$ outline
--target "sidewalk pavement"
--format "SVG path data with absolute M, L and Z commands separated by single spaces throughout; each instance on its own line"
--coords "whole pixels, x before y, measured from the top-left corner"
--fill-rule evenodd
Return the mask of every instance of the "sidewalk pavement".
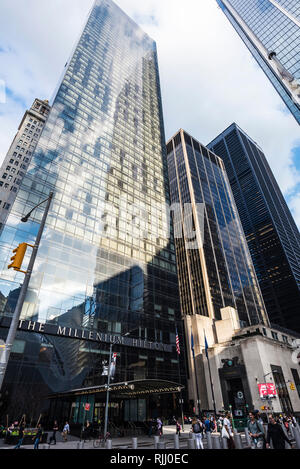
M 62 449 L 74 450 L 78 449 L 78 444 L 80 443 L 80 439 L 70 435 L 69 435 L 67 443 L 63 441 L 60 433 L 57 434 L 57 445 L 49 445 L 44 443 L 39 445 L 39 449 L 54 449 L 58 450 Z M 176 432 L 176 427 L 173 425 L 163 427 L 163 435 L 159 441 L 166 443 L 166 449 L 174 450 L 174 435 Z M 132 449 L 132 437 L 124 437 L 120 438 L 112 438 L 112 449 Z M 154 436 L 141 435 L 137 437 L 138 443 L 138 449 L 154 449 L 155 447 Z M 185 425 L 185 432 L 182 432 L 179 440 L 180 449 L 188 449 L 188 441 L 190 434 L 191 425 Z M 94 448 L 93 444 L 93 440 L 84 442 L 84 447 L 79 449 L 105 449 L 106 448 Z M 13 449 L 14 446 L 4 444 L 4 442 L 0 440 L 0 450 Z M 20 448 L 23 449 L 33 449 L 33 445 L 25 445 Z M 205 449 L 207 446 L 207 440 L 204 436 L 203 442 Z M 214 435 L 219 435 L 219 433 L 214 433 Z
M 68 436 L 68 441 L 64 442 L 60 433 L 57 433 L 57 445 L 49 445 L 44 443 L 39 445 L 39 449 L 77 449 L 78 445 L 81 441 L 80 439 L 71 435 Z M 167 443 L 167 448 L 174 447 L 174 434 L 176 433 L 176 429 L 175 425 L 163 426 L 163 435 L 160 439 L 161 442 Z M 132 448 L 132 437 L 121 437 L 112 439 L 112 449 L 125 449 L 125 447 Z M 138 448 L 143 449 L 154 449 L 154 436 L 141 435 L 137 436 L 138 442 Z M 183 447 L 187 447 L 187 440 L 189 437 L 190 429 L 190 425 L 185 426 L 185 432 L 181 432 L 180 442 Z M 93 440 L 87 441 L 84 442 L 84 449 L 106 449 L 104 448 L 93 448 Z M 5 444 L 4 440 L 0 440 L 0 450 L 13 449 L 14 446 Z M 20 449 L 33 449 L 33 444 L 31 445 L 23 445 Z M 49 436 L 52 435 L 50 431 Z

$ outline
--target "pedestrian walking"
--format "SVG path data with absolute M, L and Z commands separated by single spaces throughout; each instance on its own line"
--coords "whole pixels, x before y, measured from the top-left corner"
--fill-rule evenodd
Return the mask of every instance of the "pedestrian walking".
M 62 434 L 64 442 L 67 442 L 67 436 L 70 432 L 70 428 L 68 422 L 66 422 L 62 432 Z
M 194 417 L 192 421 L 192 432 L 194 433 L 195 437 L 196 449 L 204 449 L 203 444 L 203 435 L 204 427 L 201 421 Z
M 258 415 L 251 412 L 249 414 L 249 419 L 247 425 L 247 426 L 251 440 L 251 449 L 264 449 L 265 439 L 264 429 L 262 423 L 258 420 L 257 416 Z
M 23 443 L 24 436 L 25 424 L 21 424 L 20 428 L 19 429 L 19 439 L 16 446 L 15 445 L 14 449 L 20 449 L 20 448 Z
M 151 437 L 154 432 L 155 435 L 156 431 L 156 421 L 153 417 L 149 422 L 149 428 L 148 437 Z
M 269 421 L 267 429 L 266 447 L 268 448 L 270 447 L 270 443 L 272 440 L 273 449 L 285 449 L 285 442 L 286 442 L 291 446 L 292 446 L 291 442 L 287 437 L 285 433 L 282 428 L 280 423 L 276 421 L 273 415 L 269 415 Z
M 231 415 L 228 411 L 225 415 L 225 417 L 223 420 L 223 424 L 222 431 L 221 433 L 222 437 L 227 439 L 227 443 L 228 449 L 235 449 L 235 444 L 233 438 L 232 426 L 231 419 Z
M 159 417 L 158 419 L 157 417 L 157 432 L 159 436 L 161 436 L 163 432 L 162 431 L 162 422 Z
M 34 449 L 39 449 L 39 444 L 42 438 L 43 430 L 41 424 L 38 424 L 37 431 L 37 433 L 33 439 L 34 441 Z
M 52 445 L 56 445 L 56 434 L 58 430 L 59 430 L 57 421 L 54 421 L 53 427 L 52 429 L 52 433 L 53 431 L 52 435 L 49 440 L 49 445 L 54 444 Z M 53 440 L 53 444 L 52 442 Z
M 211 431 L 211 429 L 210 420 L 208 416 L 207 415 L 204 421 L 205 431 L 206 433 L 210 433 Z
M 219 416 L 217 422 L 217 430 L 220 434 L 221 433 L 223 425 L 223 417 L 221 416 Z
M 176 420 L 176 435 L 178 434 L 180 438 L 181 426 L 178 420 Z

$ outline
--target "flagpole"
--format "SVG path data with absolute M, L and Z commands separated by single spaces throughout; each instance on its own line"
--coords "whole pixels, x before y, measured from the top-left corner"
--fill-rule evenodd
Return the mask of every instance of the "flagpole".
M 180 353 L 179 340 L 178 331 L 176 327 L 176 348 L 178 356 L 178 367 L 179 381 L 181 385 L 181 381 L 180 362 Z M 183 407 L 182 390 L 180 387 L 180 403 L 181 411 L 182 427 L 183 433 L 184 431 L 184 422 Z M 177 345 L 177 337 L 178 339 L 178 348 Z
M 205 332 L 204 330 L 205 344 L 205 352 L 207 360 L 209 373 L 210 383 L 211 387 L 212 397 L 214 411 L 215 417 L 216 415 L 216 410 L 215 399 L 214 390 L 211 373 L 210 361 L 208 355 L 208 346 Z
M 196 387 L 197 401 L 197 405 L 198 415 L 200 416 L 201 409 L 200 406 L 200 402 L 198 384 L 197 375 L 196 364 L 194 348 L 194 343 L 193 339 L 192 326 L 191 328 L 191 347 L 193 355 L 194 366 L 195 380 Z

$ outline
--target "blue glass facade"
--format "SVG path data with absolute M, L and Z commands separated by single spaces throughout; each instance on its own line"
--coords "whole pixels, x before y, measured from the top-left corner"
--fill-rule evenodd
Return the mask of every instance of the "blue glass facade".
M 292 330 L 300 332 L 300 234 L 284 198 L 261 149 L 248 135 L 235 124 L 233 124 L 207 146 L 222 158 L 224 163 L 248 245 L 269 318 L 271 322 Z
M 172 353 L 141 350 L 117 345 L 118 361 L 115 381 L 150 378 L 184 381 L 185 369 L 174 243 L 168 232 L 164 208 L 169 199 L 168 180 L 156 43 L 110 0 L 96 0 L 81 36 L 66 67 L 53 102 L 50 114 L 0 240 L 1 260 L 0 293 L 2 317 L 12 315 L 22 280 L 22 274 L 7 271 L 8 259 L 19 242 L 32 242 L 37 232 L 43 208 L 36 210 L 27 224 L 20 223 L 20 218 L 53 191 L 54 197 L 21 318 L 27 320 L 78 328 L 111 335 L 123 334 L 131 331 L 132 336 L 144 340 L 172 345 Z M 7 375 L 6 385 L 14 405 L 25 411 L 30 404 L 29 395 L 36 403 L 43 402 L 45 395 L 84 386 L 104 383 L 106 378 L 101 376 L 103 359 L 108 359 L 108 344 L 94 344 L 68 339 L 19 332 L 17 343 Z M 179 359 L 175 349 L 176 326 L 179 333 L 182 352 Z M 26 391 L 23 397 L 16 395 L 20 382 Z M 0 329 L 1 337 L 5 338 L 5 329 Z
M 296 0 L 277 1 L 269 0 L 218 0 L 218 3 L 229 20 L 263 70 L 266 74 L 281 97 L 294 116 L 298 123 L 300 123 L 300 37 L 299 4 Z M 273 63 L 267 55 L 272 52 L 276 52 L 276 58 L 284 68 L 289 75 L 289 81 L 293 76 L 294 82 L 293 92 L 291 92 L 290 84 L 285 81 L 286 76 L 282 76 L 276 68 L 272 68 L 271 63 Z M 259 43 L 254 40 L 258 39 Z M 296 87 L 297 81 L 299 86 Z M 246 29 L 249 28 L 250 32 Z
M 221 309 L 229 306 L 235 308 L 242 326 L 268 322 L 258 285 L 238 216 L 222 160 L 185 132 L 181 131 L 167 143 L 170 190 L 172 204 L 179 204 L 184 213 L 186 204 L 192 204 L 195 208 L 197 204 L 204 204 L 204 223 L 200 221 L 196 210 L 193 214 L 193 224 L 203 237 L 203 248 L 198 244 L 198 249 L 188 249 L 186 231 L 182 238 L 175 236 L 178 270 L 183 315 L 200 315 L 209 317 L 217 320 L 221 319 Z M 176 220 L 174 220 L 174 229 L 177 234 Z

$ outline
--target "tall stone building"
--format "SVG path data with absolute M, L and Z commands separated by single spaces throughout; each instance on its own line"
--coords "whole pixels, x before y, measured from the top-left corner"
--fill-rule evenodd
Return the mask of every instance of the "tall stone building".
M 0 173 L 0 230 L 5 223 L 15 200 L 20 186 L 29 166 L 32 157 L 50 111 L 50 107 L 47 100 L 35 99 L 30 109 L 26 111 L 20 124 L 16 135 L 1 166 Z

